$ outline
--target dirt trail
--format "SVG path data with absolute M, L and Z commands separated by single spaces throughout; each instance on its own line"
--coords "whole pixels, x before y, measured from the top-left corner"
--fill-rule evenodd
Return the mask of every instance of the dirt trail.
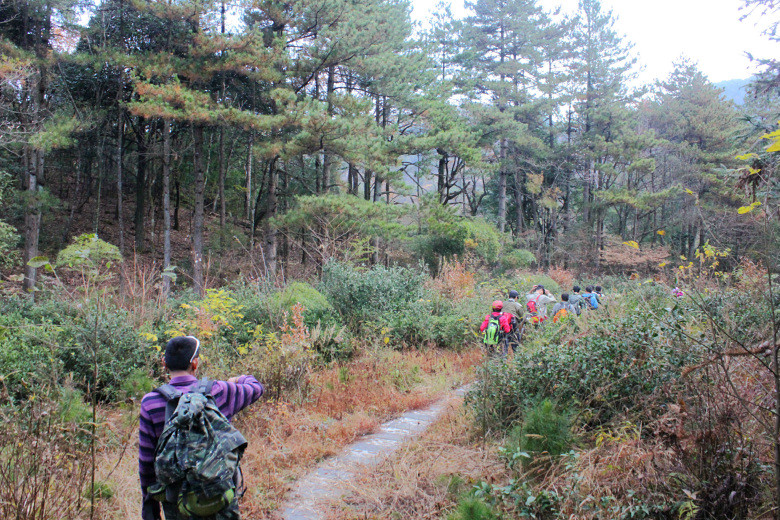
M 465 395 L 468 390 L 468 385 L 456 390 L 424 409 L 406 412 L 398 418 L 383 424 L 377 433 L 365 436 L 345 448 L 340 454 L 325 461 L 316 467 L 312 472 L 296 481 L 281 509 L 283 520 L 321 520 L 325 518 L 326 509 L 325 504 L 349 492 L 360 472 L 366 468 L 374 467 L 398 450 L 404 443 L 420 435 L 434 422 L 438 419 L 452 401 Z

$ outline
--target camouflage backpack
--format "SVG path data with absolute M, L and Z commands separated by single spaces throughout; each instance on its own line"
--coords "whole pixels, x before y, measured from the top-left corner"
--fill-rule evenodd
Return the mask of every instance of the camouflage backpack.
M 164 385 L 156 391 L 166 399 L 166 422 L 155 451 L 155 469 L 157 484 L 149 488 L 149 492 L 156 498 L 176 505 L 183 516 L 197 518 L 215 515 L 229 506 L 237 496 L 237 479 L 240 474 L 239 463 L 248 442 L 220 411 L 211 393 L 212 382 L 203 378 L 191 392 L 184 394 L 171 385 Z

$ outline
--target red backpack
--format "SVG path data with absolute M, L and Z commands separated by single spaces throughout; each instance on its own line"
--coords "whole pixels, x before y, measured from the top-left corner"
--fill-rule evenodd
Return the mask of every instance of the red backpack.
M 538 316 L 538 309 L 537 304 L 538 300 L 541 295 L 539 295 L 533 300 L 529 300 L 526 304 L 527 311 L 530 317 L 530 321 L 535 324 L 542 322 L 547 318 Z

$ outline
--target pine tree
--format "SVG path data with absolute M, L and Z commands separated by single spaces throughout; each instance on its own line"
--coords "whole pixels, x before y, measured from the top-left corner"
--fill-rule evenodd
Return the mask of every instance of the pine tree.
M 55 28 L 56 23 L 67 28 L 74 16 L 76 3 L 66 0 L 32 0 L 9 3 L 5 2 L 0 5 L 0 17 L 4 22 L 0 27 L 0 45 L 2 49 L 1 67 L 3 123 L 6 140 L 18 154 L 20 164 L 18 168 L 20 183 L 24 191 L 24 246 L 23 257 L 25 265 L 23 289 L 33 296 L 37 277 L 36 267 L 29 263 L 38 253 L 43 200 L 46 196 L 46 156 L 51 150 L 70 145 L 73 131 L 77 129 L 79 123 L 73 116 L 71 107 L 58 111 L 53 102 L 58 87 L 56 70 L 57 54 L 54 48 L 56 37 Z
M 466 5 L 475 13 L 465 21 L 464 36 L 468 45 L 463 54 L 464 65 L 472 72 L 470 86 L 475 100 L 487 97 L 491 100 L 491 106 L 485 106 L 475 115 L 491 125 L 497 149 L 497 219 L 499 229 L 502 233 L 506 229 L 507 205 L 507 181 L 514 169 L 511 165 L 510 156 L 512 143 L 529 143 L 536 139 L 528 130 L 523 113 L 534 100 L 530 88 L 541 58 L 539 51 L 541 33 L 540 28 L 547 24 L 547 17 L 534 0 L 477 0 Z
M 632 47 L 614 29 L 615 19 L 610 11 L 605 11 L 598 0 L 580 0 L 574 33 L 576 52 L 572 74 L 576 81 L 574 91 L 581 101 L 576 105 L 578 144 L 583 150 L 585 161 L 580 166 L 583 179 L 582 210 L 585 227 L 594 232 L 595 259 L 598 267 L 599 252 L 604 246 L 604 226 L 605 208 L 597 206 L 596 193 L 604 187 L 605 175 L 610 175 L 610 143 L 615 141 L 626 127 L 624 123 L 628 117 L 625 111 L 626 102 L 629 97 L 628 84 L 635 61 L 630 52 Z
M 677 207 L 667 209 L 665 221 L 674 232 L 667 238 L 677 242 L 680 254 L 690 256 L 706 241 L 705 213 L 727 205 L 737 205 L 732 189 L 722 183 L 722 168 L 733 163 L 736 152 L 736 136 L 740 126 L 735 108 L 731 102 L 724 100 L 722 91 L 716 87 L 688 59 L 677 62 L 669 78 L 656 86 L 654 102 L 648 105 L 643 112 L 647 124 L 662 141 L 656 148 L 661 152 L 658 162 L 658 172 L 664 185 L 679 187 L 679 193 L 670 203 Z M 724 227 L 724 234 L 734 233 Z

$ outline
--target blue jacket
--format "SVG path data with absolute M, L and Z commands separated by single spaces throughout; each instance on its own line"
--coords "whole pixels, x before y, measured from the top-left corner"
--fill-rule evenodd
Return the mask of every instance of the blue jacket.
M 587 306 L 591 309 L 598 309 L 599 304 L 598 299 L 596 293 L 584 293 L 583 295 L 582 293 L 582 298 L 588 300 L 589 302 L 589 306 Z

